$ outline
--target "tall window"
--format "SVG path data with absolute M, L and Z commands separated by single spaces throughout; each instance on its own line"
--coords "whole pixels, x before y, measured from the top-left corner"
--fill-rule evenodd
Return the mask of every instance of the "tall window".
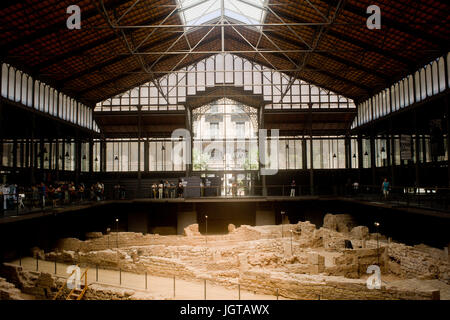
M 217 122 L 211 122 L 210 125 L 210 135 L 211 139 L 217 139 L 219 136 L 219 123 Z
M 245 136 L 245 123 L 243 122 L 236 122 L 236 138 L 244 138 Z

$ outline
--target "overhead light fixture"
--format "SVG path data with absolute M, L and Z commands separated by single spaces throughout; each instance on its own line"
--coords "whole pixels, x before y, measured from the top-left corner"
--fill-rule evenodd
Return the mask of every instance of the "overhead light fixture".
M 353 158 L 356 158 L 356 154 L 353 154 Z
M 367 151 L 363 154 L 366 156 L 368 156 L 368 152 Z
M 383 146 L 381 149 L 382 154 L 383 153 L 385 152 L 385 148 Z
M 67 152 L 66 151 L 65 157 L 68 158 L 70 157 L 70 154 Z
M 120 160 L 119 159 L 117 155 L 116 155 L 114 159 L 116 161 Z
M 333 158 L 336 158 L 337 157 L 336 154 L 333 154 Z
M 97 162 L 98 162 L 98 158 L 96 157 L 94 161 Z
M 86 160 L 86 155 L 83 155 L 82 159 L 85 160 Z
M 166 150 L 164 144 L 161 148 L 162 151 L 165 151 Z

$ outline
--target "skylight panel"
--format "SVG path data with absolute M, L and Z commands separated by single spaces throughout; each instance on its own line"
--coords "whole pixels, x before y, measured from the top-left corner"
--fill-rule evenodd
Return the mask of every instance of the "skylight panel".
M 180 5 L 180 12 L 184 25 L 191 26 L 195 26 L 200 25 L 217 18 L 221 17 L 222 7 L 222 0 L 178 0 Z M 224 10 L 224 16 L 244 24 L 258 24 L 262 23 L 265 17 L 265 10 L 263 6 L 267 0 L 223 0 Z

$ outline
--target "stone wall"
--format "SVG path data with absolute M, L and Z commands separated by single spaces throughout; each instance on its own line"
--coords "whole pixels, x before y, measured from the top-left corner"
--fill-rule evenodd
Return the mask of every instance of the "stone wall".
M 20 290 L 16 288 L 14 284 L 10 283 L 5 279 L 0 277 L 0 300 L 23 300 Z
M 436 248 L 431 248 L 427 251 L 422 248 L 417 248 L 397 243 L 390 243 L 387 250 L 389 259 L 388 266 L 390 272 L 399 276 L 407 278 L 438 279 L 447 283 L 450 284 L 450 265 L 448 261 L 448 257 L 444 254 L 444 250 L 440 250 L 442 255 L 436 254 Z
M 56 284 L 55 279 L 50 274 L 42 272 L 24 271 L 22 267 L 6 263 L 4 263 L 0 268 L 0 275 L 5 278 L 10 282 L 23 293 L 31 295 L 37 299 L 49 299 L 52 297 L 52 293 L 56 288 Z
M 10 264 L 3 264 L 0 268 L 0 274 L 9 280 L 12 283 L 6 282 L 5 278 L 0 278 L 0 300 L 21 300 L 21 294 L 25 293 L 32 296 L 36 299 L 41 300 L 48 300 L 53 299 L 61 287 L 65 285 L 66 279 L 54 276 L 48 273 L 42 272 L 24 271 L 22 267 Z M 88 288 L 82 300 L 152 300 L 156 299 L 161 300 L 166 300 L 170 298 L 160 295 L 154 295 L 142 290 L 129 289 L 108 285 L 94 283 L 89 285 Z M 58 299 L 62 300 L 66 298 L 70 291 L 66 286 L 62 293 Z
M 254 291 L 261 293 L 275 295 L 278 288 L 278 295 L 288 298 L 300 300 L 317 300 L 319 299 L 330 300 L 428 300 L 439 299 L 439 291 L 427 291 L 398 289 L 394 287 L 387 287 L 383 285 L 380 290 L 374 289 L 368 289 L 365 280 L 353 279 L 342 279 L 341 277 L 296 275 L 278 272 L 268 272 L 261 269 L 259 270 L 250 270 L 242 274 L 240 279 L 241 289 Z

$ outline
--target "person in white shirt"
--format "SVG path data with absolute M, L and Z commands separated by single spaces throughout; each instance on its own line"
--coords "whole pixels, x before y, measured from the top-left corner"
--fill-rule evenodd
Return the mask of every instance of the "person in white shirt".
M 163 191 L 164 185 L 162 180 L 161 180 L 158 186 L 159 195 L 159 199 L 162 199 L 163 197 Z

